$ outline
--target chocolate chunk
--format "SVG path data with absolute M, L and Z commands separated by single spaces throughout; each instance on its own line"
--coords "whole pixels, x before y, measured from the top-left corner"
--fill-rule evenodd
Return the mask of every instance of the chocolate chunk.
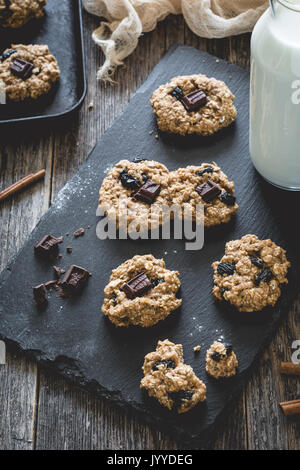
M 119 177 L 121 182 L 123 186 L 129 189 L 133 189 L 136 190 L 140 188 L 141 184 L 139 180 L 133 176 L 129 174 L 126 170 L 124 170 L 120 173 Z
M 60 280 L 60 276 L 65 273 L 65 270 L 60 268 L 56 266 L 53 266 L 53 269 L 58 280 L 59 278 Z
M 67 253 L 71 254 L 72 252 L 72 247 L 69 246 L 67 247 L 66 248 Z
M 168 360 L 166 361 L 159 361 L 154 364 L 152 368 L 153 371 L 157 371 L 159 365 L 163 365 L 167 367 L 165 368 L 170 368 L 174 369 L 176 367 L 174 361 L 172 360 Z
M 231 344 L 226 343 L 225 345 L 224 343 L 224 346 L 226 350 L 226 354 L 227 356 L 231 354 L 233 350 L 233 348 Z
M 57 286 L 57 280 L 53 280 L 45 282 L 45 284 L 44 284 L 46 288 L 47 289 L 52 289 L 52 288 Z
M 141 188 L 135 193 L 133 197 L 136 199 L 146 203 L 151 204 L 153 203 L 160 192 L 161 188 L 161 186 L 150 179 L 147 179 L 147 180 Z
M 33 288 L 33 291 L 34 299 L 37 305 L 40 306 L 45 305 L 48 301 L 47 292 L 44 283 Z
M 43 237 L 34 247 L 35 253 L 38 255 L 50 258 L 53 258 L 57 256 L 58 252 L 58 246 L 61 242 L 62 244 L 63 239 L 62 237 L 58 238 L 55 237 L 50 234 L 48 234 Z
M 85 231 L 84 228 L 80 228 L 74 232 L 74 237 L 76 238 L 84 235 Z
M 205 174 L 206 173 L 213 173 L 213 168 L 211 167 L 206 167 L 203 169 L 198 171 L 198 175 L 201 176 Z
M 235 204 L 236 198 L 232 194 L 225 192 L 223 192 L 220 198 L 222 202 L 229 206 L 233 206 Z
M 181 100 L 181 101 L 185 108 L 188 112 L 192 112 L 196 111 L 207 103 L 207 98 L 205 93 L 201 90 L 196 90 L 184 96 Z
M 135 297 L 143 295 L 144 293 L 150 289 L 152 285 L 149 279 L 145 273 L 141 273 L 126 283 L 122 285 L 123 286 L 119 289 L 124 292 L 129 299 L 134 299 Z
M 274 277 L 273 273 L 268 269 L 267 268 L 262 271 L 262 272 L 255 276 L 255 278 L 254 282 L 256 286 L 259 286 L 260 282 L 263 281 L 267 283 L 271 281 Z
M 164 282 L 164 278 L 158 278 L 160 279 L 156 279 L 152 280 L 152 286 L 153 288 L 160 284 Z
M 196 188 L 196 190 L 205 202 L 210 202 L 218 197 L 221 192 L 220 188 L 217 184 L 210 180 L 209 180 L 205 183 L 204 183 Z
M 90 275 L 90 273 L 84 268 L 74 265 L 72 265 L 68 270 L 65 275 L 62 281 L 61 285 L 64 290 L 72 291 L 79 290 L 84 287 Z
M 180 87 L 176 86 L 171 93 L 171 95 L 177 99 L 177 100 L 181 100 L 184 96 L 184 95 Z
M 260 258 L 253 256 L 249 256 L 250 259 L 252 264 L 260 269 L 263 269 L 264 264 L 262 260 Z
M 230 275 L 234 274 L 236 268 L 235 265 L 227 262 L 222 262 L 224 263 L 219 263 L 218 268 L 217 266 L 217 271 L 220 275 L 227 274 L 225 275 Z
M 179 390 L 181 391 L 173 392 L 169 393 L 169 397 L 174 401 L 174 406 L 179 409 L 181 407 L 183 399 L 184 400 L 191 400 L 194 394 L 192 391 L 191 391 Z
M 20 78 L 24 80 L 28 79 L 32 74 L 33 68 L 34 70 L 34 65 L 31 63 L 19 58 L 16 58 L 13 62 L 10 67 L 10 71 L 15 75 Z
M 218 353 L 220 352 L 215 351 L 213 353 L 212 351 L 211 358 L 216 362 L 220 362 L 220 361 L 222 358 L 222 354 Z
M 3 62 L 8 59 L 11 55 L 17 52 L 17 50 L 13 49 L 11 49 L 3 53 L 0 57 L 0 61 Z

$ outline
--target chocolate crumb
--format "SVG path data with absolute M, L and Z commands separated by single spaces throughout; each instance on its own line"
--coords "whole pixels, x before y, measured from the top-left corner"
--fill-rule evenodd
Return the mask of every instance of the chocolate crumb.
M 68 254 L 72 253 L 72 247 L 69 246 L 67 247 L 66 248 L 67 253 L 70 253 Z
M 33 288 L 33 292 L 35 303 L 36 301 L 37 306 L 40 306 L 45 305 L 48 301 L 47 292 L 44 283 Z
M 74 237 L 76 238 L 84 235 L 85 231 L 84 228 L 80 228 L 74 232 Z

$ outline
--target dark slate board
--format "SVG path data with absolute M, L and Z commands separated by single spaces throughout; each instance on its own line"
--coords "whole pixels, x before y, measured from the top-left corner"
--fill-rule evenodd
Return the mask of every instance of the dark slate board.
M 282 192 L 265 184 L 252 167 L 248 151 L 248 102 L 249 76 L 248 72 L 192 48 L 180 46 L 171 50 L 154 69 L 147 80 L 134 96 L 123 113 L 106 133 L 81 169 L 59 194 L 54 204 L 42 219 L 13 263 L 1 274 L 0 293 L 0 329 L 2 337 L 82 386 L 140 413 L 143 418 L 188 443 L 204 441 L 211 435 L 234 396 L 241 388 L 248 372 L 270 339 L 281 315 L 287 314 L 290 303 L 297 295 L 300 275 L 298 241 L 293 222 L 293 210 L 299 203 L 299 194 Z M 182 240 L 160 241 L 100 241 L 96 236 L 98 190 L 108 168 L 121 159 L 141 156 L 160 161 L 172 169 L 186 165 L 215 160 L 235 182 L 239 208 L 236 218 L 228 225 L 205 231 L 205 247 L 199 252 L 185 251 Z M 211 262 L 222 257 L 226 241 L 240 237 L 248 233 L 254 233 L 263 238 L 269 237 L 287 249 L 289 258 L 293 264 L 289 276 L 290 282 L 276 307 L 256 314 L 238 314 L 223 303 L 215 303 L 211 294 L 212 282 Z M 168 268 L 179 270 L 181 274 L 183 306 L 166 320 L 149 329 L 116 329 L 101 313 L 103 290 L 112 269 L 137 253 L 142 254 L 149 253 L 165 259 Z M 159 140 L 155 140 L 156 126 L 148 100 L 156 87 L 178 74 L 186 74 L 199 72 L 225 80 L 236 95 L 238 118 L 233 126 L 210 138 L 160 136 Z M 207 403 L 181 416 L 171 413 L 146 396 L 139 388 L 144 355 L 155 348 L 157 340 L 166 338 L 183 344 L 185 360 L 207 385 Z M 33 244 L 49 231 L 57 236 L 88 225 L 92 226 L 82 238 L 66 240 L 61 250 L 64 256 L 58 265 L 65 267 L 72 263 L 84 266 L 93 273 L 85 290 L 77 299 L 62 300 L 53 292 L 47 309 L 41 312 L 36 309 L 32 297 L 32 286 L 52 278 L 51 264 L 40 261 L 33 256 Z M 233 345 L 239 360 L 239 371 L 236 377 L 227 381 L 215 381 L 207 377 L 205 371 L 205 352 L 212 342 L 221 336 Z M 65 247 L 69 244 L 73 246 L 73 255 L 65 255 Z M 192 348 L 199 343 L 202 347 L 201 353 L 195 355 Z

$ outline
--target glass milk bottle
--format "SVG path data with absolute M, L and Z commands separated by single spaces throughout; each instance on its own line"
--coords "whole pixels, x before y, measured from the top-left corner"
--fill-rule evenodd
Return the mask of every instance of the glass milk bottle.
M 258 172 L 269 182 L 284 189 L 300 191 L 300 0 L 271 0 L 269 9 L 264 13 L 255 26 L 251 40 L 251 74 L 250 97 L 250 152 L 253 163 Z

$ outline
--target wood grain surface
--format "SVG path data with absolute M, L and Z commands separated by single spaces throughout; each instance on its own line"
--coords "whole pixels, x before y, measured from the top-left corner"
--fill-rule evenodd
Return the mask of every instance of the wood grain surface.
M 159 24 L 156 30 L 142 37 L 136 50 L 126 61 L 125 66 L 119 69 L 115 77 L 117 83 L 112 86 L 96 83 L 95 77 L 96 69 L 103 61 L 103 55 L 91 40 L 91 32 L 99 23 L 98 19 L 84 13 L 86 59 L 87 59 L 88 93 L 79 115 L 58 128 L 51 126 L 23 131 L 14 128 L 0 137 L 0 191 L 22 177 L 45 167 L 47 172 L 45 181 L 38 183 L 0 205 L 0 231 L 1 235 L 0 268 L 3 269 L 23 244 L 29 234 L 67 180 L 73 175 L 116 116 L 120 113 L 137 87 L 141 85 L 154 66 L 172 44 L 179 43 L 190 45 L 209 52 L 244 67 L 249 67 L 249 35 L 220 40 L 203 40 L 194 35 L 186 26 L 181 17 L 170 17 Z M 143 424 L 137 419 L 86 393 L 76 389 L 64 380 L 41 369 L 29 360 L 16 353 L 7 353 L 7 365 L 0 366 L 0 449 L 156 449 L 181 449 L 182 445 Z M 299 317 L 300 305 L 298 301 L 292 310 L 287 313 L 285 321 L 252 375 L 239 401 L 233 405 L 229 415 L 220 426 L 218 435 L 210 447 L 216 449 L 300 449 L 300 418 L 285 418 L 277 404 L 281 401 L 292 400 L 300 396 L 300 378 L 281 376 L 279 372 L 280 361 L 290 361 L 292 341 L 300 338 Z M 94 109 L 89 112 L 89 105 L 93 101 Z

